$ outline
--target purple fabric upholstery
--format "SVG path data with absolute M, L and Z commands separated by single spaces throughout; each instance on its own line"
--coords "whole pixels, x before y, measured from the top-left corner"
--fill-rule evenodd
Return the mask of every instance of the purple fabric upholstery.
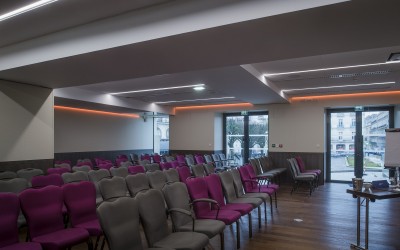
M 128 171 L 130 174 L 145 173 L 145 168 L 143 166 L 139 165 L 134 165 L 136 166 L 130 166 L 128 167 Z
M 82 242 L 84 242 L 89 239 L 89 235 L 86 230 L 79 228 L 69 228 L 65 229 L 64 226 L 62 211 L 63 201 L 63 192 L 61 187 L 53 186 L 49 186 L 39 189 L 28 189 L 19 194 L 22 210 L 26 218 L 32 242 L 37 242 L 41 244 L 44 249 L 64 249 Z
M 62 175 L 64 173 L 70 172 L 70 170 L 66 168 L 62 167 L 57 167 L 55 168 L 51 168 L 47 169 L 47 174 L 52 175 L 50 174 L 55 174 Z
M 2 250 L 42 250 L 42 248 L 40 244 L 39 243 L 31 242 L 20 242 L 0 248 Z
M 141 155 L 141 160 L 147 160 L 151 162 L 151 156 L 148 154 L 143 154 L 145 155 Z
M 269 195 L 271 195 L 275 193 L 275 189 L 266 187 L 267 186 L 259 186 L 258 181 L 254 179 L 252 179 L 249 173 L 248 168 L 246 165 L 239 168 L 239 171 L 243 185 L 244 189 L 246 193 L 256 193 L 261 192 L 266 193 Z M 251 168 L 253 167 L 251 165 L 247 165 Z
M 279 185 L 275 184 L 260 185 L 259 186 L 258 182 L 252 182 L 253 189 L 254 188 L 260 188 L 272 189 L 276 191 L 279 189 Z M 251 179 L 253 180 L 257 180 L 257 176 L 255 172 L 254 173 L 254 168 L 249 164 L 247 164 L 242 167 L 245 167 L 248 172 Z
M 177 168 L 181 166 L 184 166 L 185 164 L 186 163 L 181 163 L 177 161 L 172 161 L 170 162 L 169 162 L 172 167 L 173 168 Z
M 47 186 L 52 185 L 60 187 L 64 184 L 62 177 L 58 174 L 49 174 L 51 175 L 43 176 L 34 176 L 31 181 L 32 185 L 32 187 L 36 188 L 43 187 Z
M 321 173 L 321 170 L 317 169 L 306 170 L 305 168 L 305 164 L 301 157 L 300 156 L 296 156 L 295 159 L 297 162 L 301 173 L 314 173 L 318 175 L 322 174 Z
M 110 170 L 111 168 L 112 167 L 113 167 L 112 163 L 107 162 L 103 162 L 101 163 L 98 165 L 97 165 L 99 169 L 105 169 Z
M 189 167 L 185 166 L 182 166 L 178 168 L 177 169 L 179 176 L 181 182 L 186 183 L 187 179 L 191 177 L 191 175 Z
M 91 167 L 89 168 L 93 169 L 93 165 L 91 161 L 80 161 L 82 162 L 77 162 L 77 166 L 86 166 L 84 165 Z
M 61 164 L 66 163 L 70 165 L 73 163 L 69 160 L 57 160 L 56 159 L 55 164 Z
M 174 167 L 172 165 L 171 163 L 172 162 L 161 162 L 160 165 L 161 170 L 167 170 Z
M 7 193 L 0 193 L 0 233 L 0 247 L 10 245 L 18 242 L 18 234 L 17 221 L 19 214 L 19 200 L 17 194 Z
M 161 156 L 159 154 L 155 154 L 151 157 L 153 157 L 153 162 L 156 163 L 160 163 L 161 161 Z
M 178 163 L 179 166 L 186 165 L 186 160 L 184 155 L 176 155 L 176 159 Z
M 203 156 L 201 155 L 195 155 L 194 158 L 195 156 L 195 160 L 197 164 L 202 164 L 206 163 Z

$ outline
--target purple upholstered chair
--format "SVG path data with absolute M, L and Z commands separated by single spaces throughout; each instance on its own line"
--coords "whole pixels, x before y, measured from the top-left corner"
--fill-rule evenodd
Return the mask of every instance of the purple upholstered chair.
M 31 181 L 33 189 L 34 188 L 39 188 L 47 186 L 52 185 L 60 187 L 64 184 L 62 177 L 58 174 L 49 174 L 51 175 L 41 176 L 34 176 Z
M 145 170 L 144 166 L 138 165 L 134 165 L 136 166 L 130 166 L 128 167 L 128 171 L 130 174 L 145 173 Z
M 208 188 L 208 193 L 211 199 L 217 201 L 221 210 L 228 210 L 240 212 L 241 216 L 248 215 L 249 227 L 249 236 L 251 239 L 252 235 L 252 222 L 251 211 L 253 210 L 253 206 L 251 204 L 241 203 L 230 203 L 226 204 L 225 201 L 221 183 L 220 178 L 217 174 L 212 174 L 204 178 L 205 182 L 206 181 Z M 216 209 L 216 206 L 211 206 L 215 209 Z
M 78 166 L 89 166 L 92 170 L 93 168 L 93 163 L 88 159 L 84 159 L 86 160 L 78 160 L 77 164 L 75 165 Z
M 74 228 L 81 228 L 87 230 L 90 236 L 97 236 L 96 241 L 94 249 L 97 249 L 98 243 L 100 238 L 103 234 L 99 221 L 96 214 L 96 192 L 95 185 L 90 182 L 85 181 L 83 182 L 66 184 L 63 188 L 64 201 L 67 208 L 70 220 L 71 226 Z
M 63 175 L 61 174 L 66 173 L 72 171 L 68 169 L 63 167 L 58 167 L 54 168 L 51 168 L 47 169 L 47 174 L 50 175 L 52 174 Z
M 18 242 L 18 231 L 17 222 L 20 211 L 20 203 L 19 199 L 17 195 L 12 193 L 0 193 L 0 226 L 0 249 L 15 250 L 42 250 L 40 243 L 30 242 L 24 242 L 22 243 Z
M 160 155 L 155 153 L 152 157 L 153 158 L 153 162 L 155 163 L 159 163 L 163 160 L 160 159 L 162 159 Z
M 197 164 L 202 164 L 206 163 L 204 157 L 201 155 L 195 155 L 194 158 L 195 156 L 195 160 Z
M 320 176 L 321 174 L 321 170 L 319 169 L 314 169 L 306 170 L 305 164 L 303 160 L 300 156 L 296 156 L 295 159 L 299 167 L 301 173 L 309 173 L 316 174 L 317 176 L 317 180 L 316 182 L 318 186 Z
M 191 198 L 194 205 L 194 209 L 197 219 L 216 219 L 222 221 L 227 225 L 230 225 L 236 222 L 237 242 L 237 248 L 240 248 L 240 224 L 239 220 L 241 216 L 240 212 L 228 210 L 211 209 L 210 203 L 216 205 L 218 208 L 218 204 L 216 201 L 209 198 L 207 184 L 204 178 L 192 178 L 187 180 L 186 184 Z
M 186 183 L 187 179 L 192 177 L 191 176 L 191 175 L 189 167 L 185 166 L 184 166 L 177 168 L 177 169 L 179 176 L 180 181 Z
M 173 162 L 169 162 L 173 169 L 174 168 L 178 168 L 178 167 L 186 165 L 186 164 L 181 163 L 177 161 L 171 161 Z
M 171 162 L 162 162 L 158 165 L 160 165 L 161 170 L 166 170 L 174 167 L 172 166 Z
M 186 160 L 184 155 L 182 155 L 178 154 L 177 156 L 176 154 L 176 161 L 178 162 L 179 166 L 187 165 L 186 164 Z
M 85 229 L 77 228 L 64 228 L 62 211 L 63 201 L 63 193 L 61 187 L 53 186 L 48 186 L 40 189 L 29 189 L 24 191 L 19 195 L 21 203 L 21 207 L 27 221 L 30 238 L 32 242 L 40 243 L 44 249 L 53 250 L 62 250 L 86 241 L 91 249 L 91 244 L 89 234 Z
M 148 154 L 144 154 L 140 156 L 141 160 L 148 160 L 151 164 L 151 156 Z
M 245 166 L 247 170 L 251 179 L 255 180 L 259 180 L 259 178 L 256 174 L 252 165 L 248 164 L 244 165 L 244 168 Z M 264 187 L 271 188 L 275 190 L 276 192 L 279 188 L 279 185 L 271 183 L 266 184 L 268 185 L 260 185 L 258 186 Z M 263 177 L 260 178 L 263 179 Z
M 113 167 L 112 163 L 106 162 L 101 162 L 101 163 L 97 165 L 99 169 L 104 169 L 109 170 Z

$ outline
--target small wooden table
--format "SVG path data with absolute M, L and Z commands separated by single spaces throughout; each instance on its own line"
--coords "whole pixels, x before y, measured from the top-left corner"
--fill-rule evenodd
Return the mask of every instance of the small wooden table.
M 353 198 L 357 198 L 357 244 L 351 244 L 351 247 L 354 249 L 368 250 L 368 246 L 369 214 L 369 202 L 375 202 L 375 200 L 389 199 L 394 198 L 400 198 L 400 192 L 394 192 L 387 189 L 371 189 L 368 191 L 358 191 L 351 189 L 347 189 L 346 192 L 352 194 Z M 361 198 L 364 198 L 366 203 L 365 204 L 365 246 L 361 248 L 360 241 L 360 220 L 361 212 L 360 214 L 361 206 Z

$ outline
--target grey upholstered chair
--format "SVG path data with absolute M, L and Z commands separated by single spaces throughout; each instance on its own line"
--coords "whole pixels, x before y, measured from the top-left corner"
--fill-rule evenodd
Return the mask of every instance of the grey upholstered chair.
M 258 214 L 259 228 L 261 228 L 261 209 L 260 207 L 263 202 L 263 200 L 259 198 L 252 198 L 238 197 L 236 193 L 234 185 L 233 178 L 231 171 L 225 171 L 220 173 L 219 174 L 223 190 L 224 195 L 227 203 L 246 203 L 251 204 L 254 208 L 258 208 Z
M 62 174 L 62 178 L 65 184 L 73 182 L 88 181 L 89 181 L 88 173 L 83 171 L 76 171 L 78 172 L 70 173 L 64 173 Z
M 17 174 L 15 172 L 9 171 L 1 171 L 0 174 L 0 180 L 5 179 L 10 179 L 17 178 Z
M 133 163 L 130 161 L 124 161 L 126 162 L 122 162 L 120 165 L 120 167 L 123 167 L 128 168 L 129 166 L 133 166 Z
M 21 169 L 17 171 L 17 175 L 19 178 L 23 178 L 27 180 L 29 185 L 30 187 L 31 185 L 31 181 L 32 177 L 41 175 L 45 175 L 44 174 L 43 170 L 34 168 L 27 168 L 25 169 Z
M 29 185 L 27 180 L 23 178 L 15 178 L 13 179 L 8 179 L 0 180 L 0 192 L 6 192 L 18 194 L 24 190 L 29 188 Z M 26 220 L 21 211 L 20 213 L 17 222 L 19 227 L 26 225 Z
M 114 176 L 122 177 L 124 178 L 129 175 L 128 169 L 125 167 L 121 167 L 115 168 L 117 167 L 111 167 L 110 170 L 111 175 Z
M 109 171 L 105 169 L 100 169 L 98 170 L 93 170 L 89 171 L 88 175 L 89 179 L 90 182 L 94 183 L 96 190 L 96 204 L 100 204 L 103 200 L 99 189 L 99 183 L 102 179 L 111 177 Z
M 160 167 L 158 163 L 149 163 L 147 164 L 143 165 L 147 172 L 148 171 L 155 171 L 160 170 Z
M 204 166 L 203 164 L 196 164 L 191 166 L 192 174 L 193 172 L 194 177 L 203 177 L 207 175 L 205 171 Z
M 209 241 L 208 237 L 204 234 L 193 232 L 179 232 L 171 233 L 168 227 L 166 214 L 163 207 L 164 201 L 161 191 L 152 189 L 138 193 L 136 196 L 139 206 L 139 212 L 146 237 L 149 247 L 164 247 L 176 249 L 187 249 L 200 250 L 204 248 L 208 245 Z
M 73 166 L 72 169 L 73 172 L 76 172 L 80 171 L 88 173 L 91 169 L 92 170 L 90 166 L 86 165 L 81 165 L 83 166 Z
M 193 155 L 189 154 L 187 155 L 185 155 L 185 159 L 187 164 L 188 164 L 189 167 L 195 164 L 195 161 Z
M 147 172 L 146 174 L 148 178 L 149 182 L 151 188 L 156 189 L 161 191 L 164 186 L 167 182 L 167 180 L 166 176 L 163 171 L 157 170 L 158 171 L 151 172 Z
M 179 182 L 179 175 L 178 171 L 174 168 L 169 168 L 171 169 L 165 170 L 163 171 L 166 177 L 168 183 L 169 182 Z
M 129 192 L 132 197 L 135 197 L 137 193 L 138 193 L 141 191 L 150 189 L 150 187 L 148 179 L 145 173 L 138 173 L 138 174 L 132 175 L 130 175 L 125 178 L 127 187 Z
M 295 163 L 296 159 L 292 158 L 287 160 L 289 163 L 289 168 L 293 181 L 293 186 L 291 191 L 291 195 L 294 191 L 296 191 L 300 184 L 301 183 L 308 183 L 309 187 L 309 193 L 310 197 L 314 189 L 317 178 L 316 175 L 310 174 L 301 174 Z
M 111 201 L 121 197 L 125 197 L 128 196 L 128 190 L 126 185 L 125 178 L 114 176 L 115 177 L 102 179 L 99 183 L 99 189 L 101 194 L 104 201 Z
M 101 227 L 107 240 L 108 244 L 110 250 L 120 250 L 135 249 L 140 250 L 144 249 L 141 240 L 139 222 L 138 202 L 134 199 L 129 197 L 123 197 L 112 202 L 105 202 L 99 205 L 97 209 L 97 213 Z M 162 249 L 158 248 L 156 249 L 160 250 Z
M 204 163 L 204 169 L 207 175 L 209 175 L 215 173 L 216 168 L 215 168 L 214 164 L 210 162 L 211 163 Z
M 166 203 L 169 209 L 168 211 L 171 215 L 171 217 L 175 232 L 176 231 L 188 232 L 192 231 L 205 234 L 210 239 L 219 234 L 221 242 L 221 249 L 224 249 L 224 235 L 225 223 L 221 221 L 217 220 L 205 219 L 194 219 L 192 208 L 192 204 L 190 202 L 190 197 L 186 185 L 182 182 L 177 182 L 175 183 L 170 183 L 164 186 L 163 191 Z
M 143 166 L 147 164 L 151 164 L 152 163 L 148 160 L 144 159 L 143 160 L 139 160 L 138 163 L 138 164 Z

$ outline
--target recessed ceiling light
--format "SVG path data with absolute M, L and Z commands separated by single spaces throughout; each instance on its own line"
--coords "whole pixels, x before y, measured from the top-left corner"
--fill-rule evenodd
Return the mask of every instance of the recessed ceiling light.
M 204 101 L 209 100 L 215 100 L 228 99 L 232 99 L 236 97 L 219 97 L 217 98 L 211 98 L 199 99 L 183 100 L 172 101 L 158 102 L 153 102 L 156 104 L 175 103 L 184 102 Z
M 205 87 L 203 86 L 197 86 L 193 88 L 193 89 L 197 91 L 201 91 L 205 89 Z
M 367 64 L 357 65 L 343 66 L 339 67 L 323 68 L 307 70 L 297 71 L 286 72 L 278 73 L 267 73 L 262 76 L 266 77 L 277 76 L 284 75 L 297 74 L 302 73 L 313 72 L 324 71 L 340 69 L 355 68 L 360 67 L 364 67 L 382 65 L 396 63 L 400 63 L 400 61 L 390 61 L 382 63 Z
M 108 94 L 114 95 L 130 93 L 148 92 L 155 91 L 168 90 L 172 89 L 189 88 L 200 87 L 205 85 L 203 84 L 196 84 L 194 85 L 186 85 L 182 86 L 168 87 L 162 88 L 146 89 L 140 90 L 128 91 L 120 92 L 110 93 Z
M 39 1 L 38 1 L 20 8 L 4 14 L 2 15 L 0 15 L 0 21 L 4 21 L 5 20 L 16 16 L 30 11 L 35 9 L 46 5 L 55 2 L 59 0 L 41 0 Z
M 391 54 L 388 59 L 388 62 L 391 62 L 400 61 L 400 54 L 399 52 L 397 53 L 391 53 Z
M 290 89 L 283 89 L 282 92 L 300 91 L 307 90 L 323 89 L 338 88 L 355 87 L 363 86 L 378 85 L 382 85 L 393 84 L 396 82 L 384 82 L 380 83 L 374 83 L 364 84 L 348 85 L 330 86 L 316 87 L 308 88 Z

